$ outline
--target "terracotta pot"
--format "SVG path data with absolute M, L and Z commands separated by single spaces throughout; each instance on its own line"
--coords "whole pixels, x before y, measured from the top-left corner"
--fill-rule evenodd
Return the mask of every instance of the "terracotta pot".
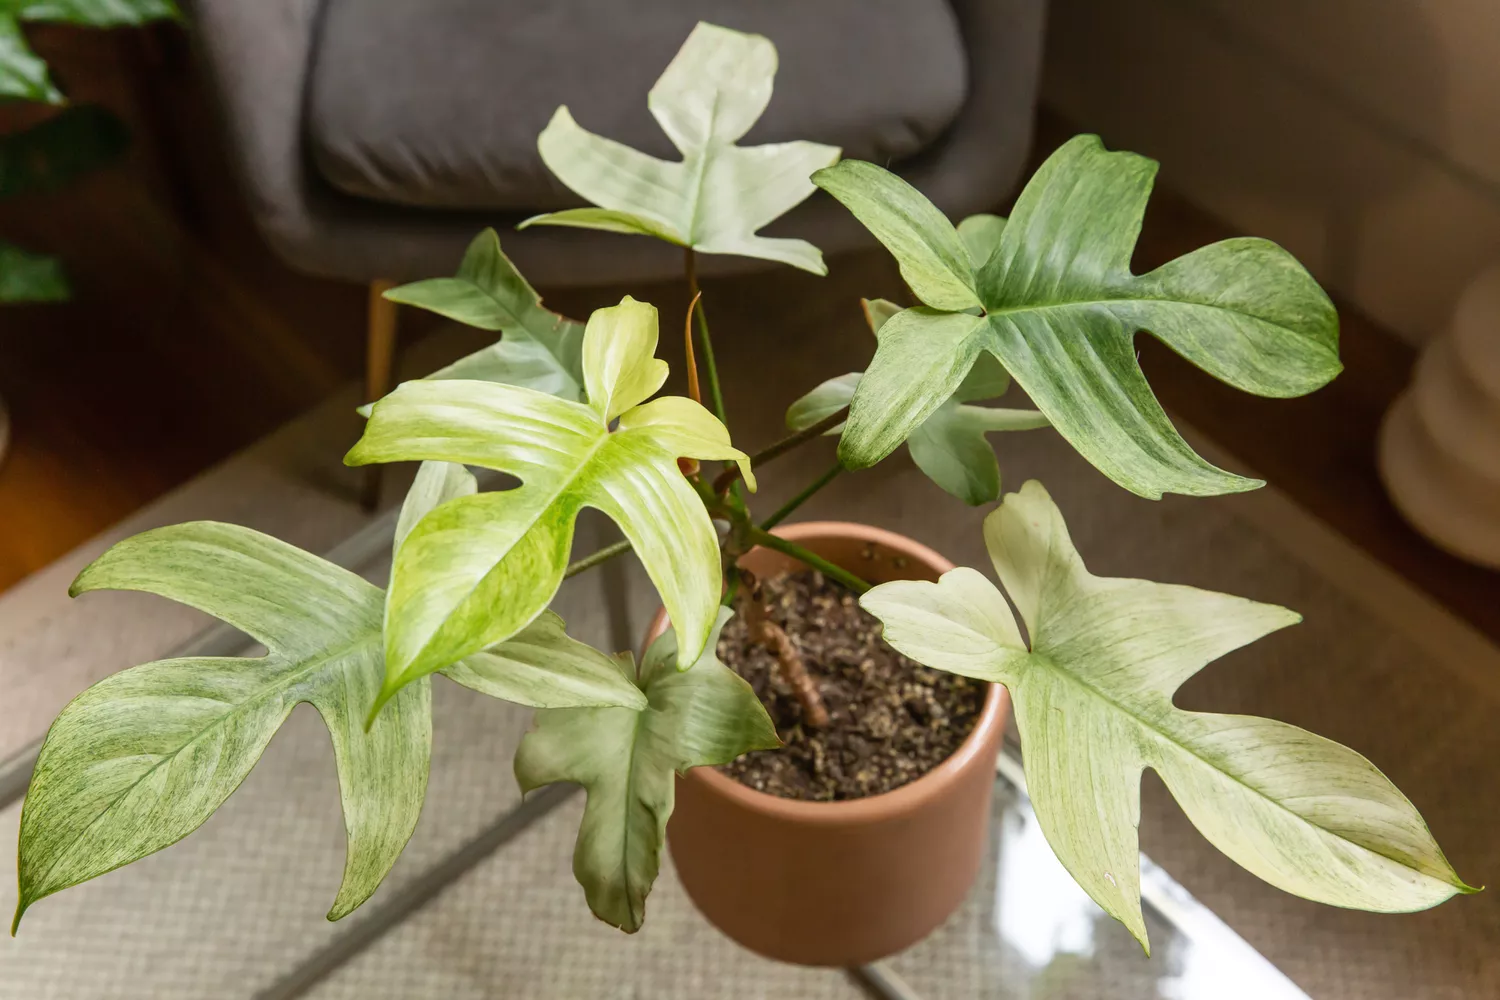
M 931 933 L 956 909 L 977 876 L 988 841 L 988 824 L 995 769 L 1009 703 L 1004 688 L 991 685 L 976 728 L 952 756 L 923 777 L 886 794 L 832 803 L 790 800 L 755 791 L 708 767 L 696 768 L 678 779 L 675 808 L 668 827 L 668 842 L 681 880 L 698 909 L 725 934 L 757 953 L 789 963 L 842 967 L 870 962 L 907 948 Z M 899 579 L 935 579 L 953 565 L 926 547 L 888 531 L 851 523 L 816 522 L 785 526 L 777 532 L 873 583 Z M 755 574 L 766 577 L 799 564 L 781 553 L 757 548 L 740 561 Z M 666 628 L 665 612 L 657 613 L 649 638 Z

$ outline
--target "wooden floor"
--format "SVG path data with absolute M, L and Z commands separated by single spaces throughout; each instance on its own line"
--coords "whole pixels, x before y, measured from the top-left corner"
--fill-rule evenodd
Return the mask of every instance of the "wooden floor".
M 0 588 L 7 587 L 98 531 L 293 417 L 360 371 L 364 289 L 300 276 L 280 266 L 260 244 L 233 195 L 211 121 L 174 46 L 137 44 L 140 39 L 54 29 L 35 36 L 76 97 L 107 102 L 135 125 L 140 139 L 129 161 L 62 194 L 0 205 L 0 232 L 12 240 L 65 255 L 80 293 L 69 305 L 10 309 L 0 314 L 0 390 L 13 412 L 12 452 L 0 467 Z M 1500 641 L 1500 575 L 1465 564 L 1433 548 L 1400 520 L 1380 488 L 1373 461 L 1376 429 L 1384 409 L 1408 379 L 1414 352 L 1388 332 L 1341 303 L 1345 372 L 1328 388 L 1299 400 L 1262 400 L 1239 393 L 1202 374 L 1149 337 L 1138 338 L 1143 365 L 1163 402 L 1329 524 Z M 1223 225 L 1167 192 L 1157 193 L 1135 262 L 1145 269 L 1231 233 Z M 1038 143 L 1039 157 L 1072 132 L 1044 113 Z M 190 149 L 190 178 L 160 147 L 174 143 Z

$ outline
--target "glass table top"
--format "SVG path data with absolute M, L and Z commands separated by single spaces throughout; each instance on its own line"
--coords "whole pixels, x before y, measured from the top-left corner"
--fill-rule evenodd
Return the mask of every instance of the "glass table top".
M 1306 994 L 1146 856 L 1141 857 L 1142 898 L 1153 953 L 1148 958 L 1123 926 L 1105 914 L 1068 875 L 1045 840 L 1026 794 L 1021 766 L 1008 748 L 999 758 L 991 827 L 995 850 L 963 910 L 932 937 L 865 976 L 876 994 L 900 998 L 956 995 L 957 978 L 971 991 L 967 995 L 1005 1000 L 1066 1000 L 1103 997 L 1131 1000 L 1305 1000 Z
M 688 901 L 667 860 L 648 904 L 646 928 L 636 936 L 623 936 L 589 919 L 566 863 L 577 821 L 579 797 L 561 797 L 553 815 L 533 817 L 531 830 L 519 833 L 434 902 L 339 964 L 305 994 L 323 1000 L 352 1000 L 374 996 L 607 996 L 612 998 L 881 997 L 893 1000 L 1289 1000 L 1307 996 L 1158 866 L 1142 856 L 1143 903 L 1153 951 L 1149 958 L 1123 927 L 1103 913 L 1069 877 L 1048 847 L 1029 804 L 1019 763 L 1007 753 L 998 760 L 992 819 L 993 851 L 962 907 L 939 931 L 913 948 L 878 964 L 853 970 L 815 970 L 781 965 L 743 951 L 707 924 Z M 472 979 L 460 988 L 450 974 L 452 961 L 464 962 Z M 469 940 L 471 949 L 433 958 L 455 940 Z M 305 995 L 297 988 L 262 995 L 277 998 Z

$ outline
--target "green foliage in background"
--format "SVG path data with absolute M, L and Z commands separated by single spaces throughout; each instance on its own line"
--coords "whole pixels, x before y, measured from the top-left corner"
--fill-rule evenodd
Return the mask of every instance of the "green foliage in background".
M 121 156 L 129 142 L 128 132 L 118 118 L 103 108 L 85 105 L 66 107 L 56 115 L 18 133 L 0 136 L 0 199 L 55 190 L 84 173 L 107 164 Z M 22 31 L 21 22 L 51 22 L 98 28 L 136 25 L 180 15 L 172 0 L 14 0 L 0 8 L 0 100 L 24 100 L 62 106 L 66 100 L 50 77 L 46 63 L 31 50 Z M 71 293 L 60 263 L 54 258 L 29 251 L 0 240 L 0 304 L 65 301 Z
M 777 749 L 781 744 L 771 720 L 748 683 L 718 660 L 713 651 L 730 611 L 722 609 L 701 656 L 687 671 L 680 671 L 676 635 L 670 630 L 651 643 L 637 677 L 633 660 L 627 653 L 616 660 L 620 674 L 636 683 L 649 701 L 646 707 L 551 710 L 539 713 L 534 729 L 523 738 L 515 758 L 515 774 L 524 793 L 559 780 L 579 784 L 587 790 L 587 803 L 575 848 L 574 871 L 596 916 L 632 934 L 642 926 L 646 897 L 658 873 L 660 854 L 674 800 L 675 775 L 696 766 L 724 764 L 751 750 Z

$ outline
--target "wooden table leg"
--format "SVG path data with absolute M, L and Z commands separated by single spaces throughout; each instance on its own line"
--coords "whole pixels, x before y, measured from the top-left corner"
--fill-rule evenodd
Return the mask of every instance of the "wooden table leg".
M 397 333 L 397 304 L 384 298 L 384 293 L 396 283 L 385 280 L 377 280 L 370 283 L 367 322 L 366 401 L 373 402 L 381 398 L 390 390 Z M 372 511 L 378 506 L 383 478 L 383 466 L 373 465 L 366 469 L 360 503 L 367 511 Z

